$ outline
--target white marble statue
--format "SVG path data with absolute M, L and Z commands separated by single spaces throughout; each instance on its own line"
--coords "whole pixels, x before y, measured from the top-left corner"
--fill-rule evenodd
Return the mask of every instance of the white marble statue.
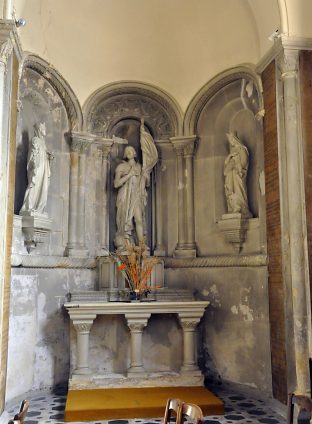
M 39 214 L 43 214 L 47 203 L 48 191 L 50 180 L 51 171 L 50 170 L 50 161 L 54 158 L 53 154 L 47 151 L 45 142 L 46 130 L 45 123 L 39 123 L 34 125 L 34 136 L 31 140 L 29 147 L 28 155 L 27 170 L 28 184 L 25 195 L 23 205 L 20 211 L 20 215 Z
M 224 166 L 224 172 L 225 182 L 224 184 L 227 203 L 228 213 L 239 213 L 244 217 L 250 217 L 252 216 L 249 210 L 248 203 L 246 181 L 247 174 L 249 163 L 249 153 L 247 147 L 243 145 L 241 141 L 232 133 L 226 133 L 230 146 L 230 152 L 225 161 Z
M 114 187 L 118 189 L 116 204 L 117 211 L 116 215 L 117 233 L 116 231 L 115 243 L 117 250 L 122 252 L 126 250 L 127 240 L 130 243 L 137 243 L 143 240 L 145 236 L 145 208 L 147 201 L 147 194 L 146 187 L 149 185 L 151 169 L 156 165 L 158 158 L 158 153 L 151 134 L 145 130 L 143 118 L 141 119 L 140 134 L 140 142 L 143 161 L 142 165 L 136 161 L 136 150 L 131 146 L 126 146 L 124 150 L 124 161 L 116 167 L 114 182 Z

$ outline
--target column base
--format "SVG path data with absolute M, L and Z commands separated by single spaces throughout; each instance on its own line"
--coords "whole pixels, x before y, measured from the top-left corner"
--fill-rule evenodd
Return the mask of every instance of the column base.
M 70 257 L 82 257 L 84 258 L 89 256 L 89 252 L 87 248 L 83 247 L 75 246 L 66 246 L 65 251 L 65 256 Z
M 109 250 L 106 248 L 101 248 L 97 250 L 97 256 L 109 256 Z
M 86 367 L 87 368 L 83 368 L 75 369 L 73 372 L 73 376 L 76 375 L 88 375 L 92 374 L 92 370 L 91 369 Z
M 127 375 L 128 377 L 133 376 L 138 376 L 143 377 L 148 375 L 148 373 L 146 371 L 143 367 L 144 366 L 135 366 L 128 368 Z
M 196 247 L 194 246 L 190 248 L 183 247 L 177 246 L 174 251 L 173 253 L 173 257 L 178 258 L 195 258 L 197 254 L 196 249 Z
M 158 246 L 156 246 L 154 252 L 154 256 L 165 257 L 166 255 L 166 251 L 164 246 L 160 245 Z
M 180 374 L 191 374 L 195 376 L 201 376 L 202 374 L 198 366 L 194 365 L 182 365 L 181 369 L 180 370 Z

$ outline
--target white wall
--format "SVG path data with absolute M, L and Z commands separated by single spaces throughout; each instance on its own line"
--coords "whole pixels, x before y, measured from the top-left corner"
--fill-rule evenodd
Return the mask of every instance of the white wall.
M 267 32 L 271 33 L 279 24 L 276 1 L 268 0 L 254 0 L 250 2 L 243 0 L 197 0 L 193 2 L 186 0 L 92 0 L 87 1 L 79 0 L 16 0 L 15 4 L 17 15 L 25 17 L 28 24 L 19 31 L 24 49 L 38 54 L 56 67 L 70 84 L 77 95 L 81 103 L 95 90 L 104 84 L 121 80 L 137 80 L 154 84 L 169 92 L 180 104 L 184 110 L 193 96 L 207 81 L 223 70 L 241 63 L 257 63 L 265 49 L 271 46 L 267 39 Z

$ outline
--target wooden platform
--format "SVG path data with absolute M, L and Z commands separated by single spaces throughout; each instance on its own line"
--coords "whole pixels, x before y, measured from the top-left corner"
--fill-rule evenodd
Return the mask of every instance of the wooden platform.
M 167 398 L 178 398 L 186 402 L 195 403 L 201 407 L 205 416 L 210 415 L 220 415 L 224 413 L 224 407 L 223 402 L 204 387 L 159 387 L 155 388 L 138 388 L 108 389 L 82 390 L 69 390 L 67 398 L 64 422 L 85 421 L 132 418 L 152 418 L 163 417 Z

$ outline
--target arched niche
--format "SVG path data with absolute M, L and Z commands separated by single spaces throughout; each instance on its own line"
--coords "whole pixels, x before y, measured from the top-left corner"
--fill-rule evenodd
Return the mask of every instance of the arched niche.
M 182 113 L 175 100 L 162 90 L 150 85 L 137 82 L 121 82 L 102 87 L 90 96 L 83 108 L 85 131 L 103 137 L 112 139 L 114 136 L 119 138 L 128 140 L 129 145 L 133 146 L 137 153 L 137 159 L 141 162 L 141 153 L 139 139 L 140 118 L 144 118 L 145 127 L 150 132 L 158 146 L 162 143 L 168 143 L 170 137 L 181 134 L 182 128 Z M 116 166 L 123 160 L 124 144 L 114 142 L 111 150 L 108 188 L 109 198 L 109 248 L 114 250 L 114 240 L 116 229 L 115 217 L 116 213 L 116 201 L 117 191 L 114 187 L 114 177 Z M 148 198 L 146 212 L 147 242 L 152 252 L 156 242 L 155 232 L 156 188 L 156 168 L 151 175 L 151 180 L 148 190 Z
M 130 118 L 141 119 L 139 118 L 144 117 L 145 122 L 154 133 L 154 137 L 158 140 L 165 139 L 180 134 L 182 130 L 182 112 L 176 101 L 166 92 L 154 86 L 138 82 L 125 81 L 107 85 L 99 89 L 88 98 L 83 108 L 84 118 L 84 129 L 89 132 L 107 137 L 111 134 L 113 128 L 121 119 Z
M 195 223 L 196 239 L 200 255 L 221 254 L 228 254 L 233 253 L 231 245 L 227 245 L 223 236 L 220 232 L 217 224 L 228 211 L 224 188 L 224 162 L 229 152 L 229 144 L 225 133 L 232 132 L 236 134 L 249 151 L 249 167 L 247 177 L 248 202 L 252 215 L 250 222 L 247 240 L 243 248 L 243 253 L 252 253 L 259 252 L 262 247 L 262 235 L 259 222 L 259 218 L 264 207 L 262 195 L 259 188 L 259 180 L 263 165 L 262 125 L 263 105 L 261 90 L 261 83 L 258 76 L 250 68 L 239 67 L 225 72 L 204 86 L 202 90 L 195 96 L 186 113 L 184 124 L 185 134 L 197 134 L 199 141 L 194 163 L 195 175 Z
M 82 114 L 79 104 L 72 91 L 63 78 L 45 61 L 34 55 L 29 55 L 24 59 L 19 88 L 19 110 L 17 132 L 16 168 L 15 191 L 15 198 L 14 213 L 19 214 L 23 201 L 28 182 L 27 177 L 27 160 L 30 142 L 34 134 L 34 124 L 41 122 L 46 123 L 46 133 L 45 142 L 48 151 L 53 153 L 54 158 L 51 164 L 51 173 L 46 212 L 52 220 L 51 247 L 54 254 L 63 254 L 67 232 L 68 206 L 69 174 L 69 147 L 66 141 L 66 134 L 75 128 L 82 128 Z M 50 249 L 48 245 L 44 244 L 38 249 Z M 44 254 L 47 250 L 40 252 Z

